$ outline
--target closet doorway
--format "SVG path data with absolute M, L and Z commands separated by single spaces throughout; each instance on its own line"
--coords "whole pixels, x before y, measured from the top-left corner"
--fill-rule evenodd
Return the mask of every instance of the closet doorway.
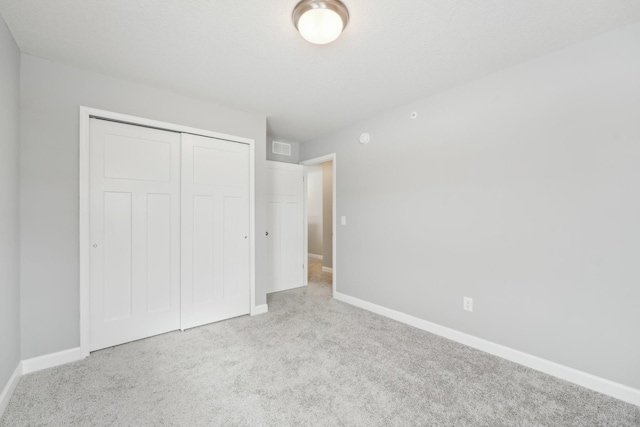
M 81 292 L 81 350 L 84 357 L 92 351 L 175 330 L 189 328 L 250 313 L 255 309 L 254 236 L 253 141 L 95 110 L 83 109 L 81 113 Z

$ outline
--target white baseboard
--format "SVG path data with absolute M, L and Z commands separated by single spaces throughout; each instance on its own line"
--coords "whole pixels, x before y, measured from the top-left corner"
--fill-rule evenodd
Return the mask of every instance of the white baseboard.
M 640 390 L 612 381 L 563 365 L 489 341 L 412 316 L 353 297 L 336 292 L 333 297 L 338 300 L 364 309 L 443 337 L 542 372 L 635 405 L 640 406 Z
M 310 253 L 308 253 L 308 257 L 313 259 L 317 259 L 321 260 L 323 259 L 323 255 L 314 254 Z
M 24 375 L 45 369 L 77 361 L 83 359 L 80 347 L 70 349 L 37 357 L 28 359 L 22 361 L 22 374 Z
M 13 373 L 9 379 L 2 392 L 0 395 L 0 417 L 1 419 L 12 396 L 22 374 L 22 362 L 19 362 Z
M 332 273 L 333 271 L 333 269 L 332 268 L 323 266 L 322 269 L 323 272 L 327 272 Z
M 251 316 L 257 315 L 264 314 L 268 312 L 268 305 L 266 304 L 262 304 L 264 305 L 259 305 L 254 307 L 251 311 Z

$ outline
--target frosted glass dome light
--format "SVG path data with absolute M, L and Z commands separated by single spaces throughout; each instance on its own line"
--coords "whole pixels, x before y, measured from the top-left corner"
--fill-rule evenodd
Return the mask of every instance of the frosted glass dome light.
M 315 44 L 327 44 L 337 39 L 347 24 L 349 17 L 348 12 L 343 3 L 338 0 L 302 0 L 294 9 L 292 17 L 296 27 L 304 39 Z

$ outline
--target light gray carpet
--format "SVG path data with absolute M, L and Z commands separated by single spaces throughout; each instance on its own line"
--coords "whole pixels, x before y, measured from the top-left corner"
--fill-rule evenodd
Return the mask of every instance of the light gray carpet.
M 310 287 L 269 295 L 269 314 L 253 317 L 247 316 L 182 332 L 176 332 L 96 352 L 86 360 L 25 376 L 21 379 L 0 426 L 46 425 L 216 426 L 223 425 L 280 426 L 301 425 L 407 426 L 416 425 L 451 426 L 640 426 L 640 408 L 625 403 L 331 299 L 330 275 L 321 272 L 314 261 Z

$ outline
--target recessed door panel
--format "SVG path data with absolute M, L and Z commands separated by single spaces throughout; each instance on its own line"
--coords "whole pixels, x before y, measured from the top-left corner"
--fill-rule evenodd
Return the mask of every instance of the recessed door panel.
M 171 178 L 171 144 L 165 141 L 128 137 L 118 134 L 104 134 L 104 157 L 105 177 L 108 178 L 151 181 L 169 182 Z
M 214 196 L 193 196 L 193 278 L 192 283 L 193 287 L 192 298 L 193 304 L 200 304 L 212 302 L 215 297 L 215 287 L 217 281 L 215 275 L 216 269 L 214 268 L 215 256 L 215 244 L 217 240 L 215 233 L 215 227 Z
M 282 268 L 282 254 L 280 247 L 281 234 L 280 230 L 282 203 L 275 201 L 267 201 L 267 228 L 268 232 L 267 239 L 267 253 L 268 257 L 269 285 L 268 292 L 274 292 L 275 287 L 273 283 L 276 281 L 278 275 Z
M 223 209 L 224 221 L 223 254 L 222 259 L 224 260 L 223 277 L 224 277 L 223 298 L 236 297 L 243 293 L 246 280 L 245 274 L 247 270 L 244 261 L 243 247 L 248 236 L 244 236 L 246 230 L 246 226 L 240 222 L 243 220 L 243 198 L 230 196 L 223 197 Z
M 282 204 L 284 215 L 283 221 L 284 225 L 282 229 L 282 246 L 283 274 L 290 274 L 294 276 L 291 280 L 299 279 L 301 265 L 303 264 L 302 256 L 302 249 L 301 244 L 303 237 L 300 232 L 303 226 L 300 206 L 298 202 L 293 202 L 289 201 Z
M 301 188 L 302 175 L 302 166 L 286 164 L 280 164 L 274 165 L 272 161 L 269 167 L 269 191 L 271 196 L 297 197 L 303 193 L 303 188 Z
M 172 285 L 172 239 L 171 232 L 172 228 L 171 219 L 171 194 L 147 194 L 147 201 L 147 304 L 150 313 L 171 309 L 173 304 Z
M 200 185 L 217 187 L 226 186 L 235 187 L 248 185 L 247 160 L 245 153 L 233 151 L 227 151 L 224 149 L 211 148 L 199 146 L 193 147 L 193 184 Z M 231 144 L 237 144 L 226 141 L 222 141 Z
M 132 317 L 132 200 L 131 193 L 105 192 L 104 197 L 104 286 L 104 322 Z

